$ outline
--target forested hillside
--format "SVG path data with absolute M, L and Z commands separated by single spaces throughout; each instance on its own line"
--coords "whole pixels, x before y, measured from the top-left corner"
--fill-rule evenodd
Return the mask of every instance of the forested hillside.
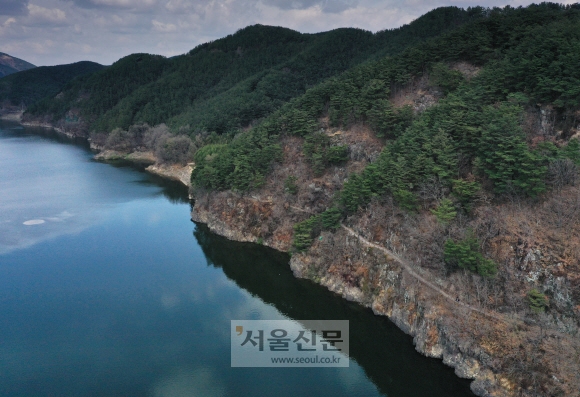
M 24 109 L 46 97 L 53 97 L 58 94 L 67 83 L 76 77 L 92 73 L 101 70 L 105 66 L 92 62 L 85 61 L 66 65 L 48 66 L 39 67 L 13 74 L 4 78 L 0 79 L 0 103 L 4 103 L 8 106 L 16 106 Z
M 580 250 L 580 141 L 580 6 L 545 3 L 524 8 L 481 9 L 481 17 L 452 31 L 403 50 L 399 54 L 364 62 L 311 88 L 235 138 L 212 141 L 195 151 L 192 178 L 196 200 L 192 218 L 209 224 L 214 231 L 240 240 L 261 242 L 293 253 L 291 265 L 297 275 L 313 280 L 390 318 L 416 338 L 417 349 L 453 365 L 460 375 L 476 380 L 471 387 L 479 395 L 540 396 L 573 396 L 580 388 Z
M 398 53 L 408 46 L 438 35 L 481 16 L 481 9 L 465 10 L 452 7 L 434 10 L 407 26 L 374 34 L 358 29 L 342 29 L 316 34 L 302 34 L 289 29 L 257 25 L 248 27 L 228 37 L 198 46 L 187 54 L 169 59 L 145 54 L 135 54 L 122 59 L 103 71 L 71 83 L 58 98 L 50 98 L 29 108 L 27 116 L 33 118 L 49 115 L 54 121 L 64 119 L 67 112 L 72 111 L 84 120 L 89 131 L 109 132 L 116 128 L 126 129 L 132 125 L 143 123 L 154 125 L 165 123 L 175 130 L 181 129 L 190 135 L 205 131 L 219 133 L 234 132 L 255 122 L 268 115 L 288 101 L 325 79 L 338 74 L 373 57 Z
M 388 143 L 377 162 L 362 174 L 351 179 L 340 198 L 345 210 L 354 210 L 375 195 L 390 191 L 400 196 L 402 204 L 415 202 L 413 188 L 421 181 L 434 176 L 450 187 L 453 180 L 478 171 L 496 193 L 505 192 L 508 187 L 526 195 L 536 195 L 545 190 L 546 166 L 556 159 L 565 157 L 577 162 L 574 149 L 560 149 L 548 141 L 534 148 L 527 146 L 521 123 L 524 110 L 537 104 L 552 105 L 557 116 L 560 138 L 568 138 L 577 122 L 577 110 L 580 104 L 580 51 L 580 7 L 547 4 L 520 9 L 509 8 L 481 11 L 486 16 L 455 31 L 405 50 L 399 56 L 383 58 L 351 69 L 339 77 L 330 79 L 293 100 L 258 126 L 230 144 L 204 149 L 212 152 L 212 163 L 205 162 L 202 154 L 197 156 L 198 165 L 193 177 L 196 185 L 216 189 L 232 188 L 242 190 L 252 187 L 267 173 L 270 162 L 276 159 L 278 137 L 283 134 L 305 137 L 307 141 L 318 142 L 309 157 L 327 166 L 337 161 L 327 151 L 328 144 L 317 134 L 319 118 L 326 115 L 335 128 L 363 122 Z M 437 105 L 420 114 L 394 105 L 392 99 L 398 90 L 427 74 L 432 85 L 440 88 L 442 99 Z M 469 78 L 449 66 L 459 62 L 467 62 L 480 69 L 475 77 Z M 505 144 L 499 148 L 494 146 L 503 139 Z

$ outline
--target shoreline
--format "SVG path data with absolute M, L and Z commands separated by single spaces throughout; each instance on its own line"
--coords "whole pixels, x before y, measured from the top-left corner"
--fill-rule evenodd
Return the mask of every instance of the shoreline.
M 295 277 L 308 279 L 338 295 L 343 299 L 356 303 L 363 307 L 371 309 L 374 315 L 387 318 L 400 330 L 413 338 L 413 343 L 417 352 L 426 357 L 439 359 L 445 366 L 453 368 L 455 374 L 458 378 L 471 380 L 470 389 L 477 397 L 512 396 L 504 392 L 511 387 L 509 380 L 499 374 L 495 374 L 479 360 L 477 349 L 465 349 L 465 340 L 452 335 L 446 322 L 453 317 L 454 309 L 447 304 L 441 304 L 438 292 L 432 290 L 432 283 L 425 288 L 419 287 L 421 277 L 392 257 L 386 261 L 384 271 L 390 274 L 391 281 L 378 296 L 371 298 L 359 287 L 347 285 L 338 275 L 330 274 L 320 278 L 310 276 L 309 267 L 320 257 L 320 243 L 318 239 L 308 251 L 291 255 L 289 265 Z M 192 221 L 205 224 L 211 231 L 230 240 L 258 244 L 252 233 L 219 221 L 215 214 L 195 205 L 191 213 Z M 385 253 L 350 228 L 344 225 L 337 231 L 338 240 L 349 246 L 353 238 L 362 246 L 373 248 L 373 255 L 388 257 Z M 454 310 L 460 312 L 466 323 L 490 321 L 486 314 L 461 304 Z M 284 246 L 265 239 L 262 244 L 283 253 L 290 252 Z M 330 232 L 323 232 L 324 240 L 331 238 Z M 497 322 L 497 318 L 490 320 Z
M 19 111 L 15 112 L 11 111 L 7 111 L 0 109 L 0 120 L 16 122 L 23 126 L 32 127 L 37 127 L 51 129 L 72 138 L 79 137 L 72 132 L 68 132 L 58 127 L 52 125 L 48 123 L 30 122 L 22 121 L 22 117 L 25 111 Z
M 24 112 L 23 111 L 15 112 L 5 112 L 0 109 L 0 120 L 13 121 L 22 124 L 21 122 L 22 116 Z
M 471 391 L 481 397 L 543 396 L 543 394 L 528 394 L 521 386 L 510 365 L 525 356 L 537 362 L 545 363 L 555 385 L 563 389 L 573 383 L 577 365 L 575 328 L 562 321 L 546 329 L 547 317 L 529 315 L 523 310 L 496 310 L 468 297 L 456 282 L 464 282 L 461 274 L 452 279 L 442 278 L 414 262 L 414 258 L 404 256 L 406 241 L 398 240 L 398 235 L 374 235 L 373 216 L 384 221 L 396 219 L 381 215 L 375 207 L 370 206 L 343 221 L 343 226 L 334 231 L 323 231 L 304 252 L 292 252 L 290 265 L 295 277 L 308 279 L 338 294 L 343 298 L 371 309 L 376 315 L 385 316 L 405 333 L 412 337 L 416 350 L 424 356 L 438 359 L 453 369 L 458 377 L 471 380 Z M 306 219 L 311 212 L 297 207 L 300 203 L 299 199 L 286 193 L 280 183 L 288 172 L 288 162 L 277 166 L 263 188 L 247 193 L 231 191 L 201 191 L 197 193 L 191 215 L 193 221 L 206 224 L 211 231 L 232 240 L 262 244 L 282 252 L 292 251 L 293 225 Z M 317 186 L 306 178 L 299 189 L 306 193 L 315 192 Z M 534 250 L 531 258 L 548 257 L 548 249 Z M 517 249 L 507 235 L 505 239 L 515 254 Z M 482 295 L 486 301 L 494 296 L 490 292 Z M 529 341 L 542 344 L 541 350 Z M 324 182 L 319 179 L 315 182 L 321 186 Z M 552 372 L 552 365 L 561 372 Z M 293 153 L 286 147 L 289 158 Z M 522 372 L 517 376 L 530 376 Z M 301 172 L 290 167 L 291 172 Z M 559 346 L 569 346 L 568 351 Z
M 31 122 L 22 122 L 22 112 L 7 114 L 0 114 L 0 119 L 8 121 L 16 122 L 25 127 L 35 127 L 49 129 L 66 136 L 69 138 L 81 138 L 86 140 L 89 144 L 91 150 L 94 154 L 93 158 L 98 161 L 106 162 L 122 160 L 138 165 L 146 165 L 145 171 L 157 176 L 173 181 L 179 182 L 189 190 L 189 199 L 192 199 L 191 189 L 192 187 L 189 177 L 195 166 L 194 163 L 189 163 L 184 166 L 177 164 L 163 164 L 158 162 L 156 156 L 151 152 L 135 152 L 127 153 L 110 150 L 105 150 L 93 144 L 89 138 L 76 134 L 75 132 L 63 130 L 62 128 L 56 127 L 47 123 Z
M 458 353 L 458 345 L 448 340 L 440 341 L 434 346 L 425 342 L 428 333 L 438 325 L 432 321 L 433 310 L 426 301 L 421 304 L 427 314 L 414 321 L 409 321 L 409 313 L 403 305 L 399 307 L 395 304 L 390 311 L 376 302 L 366 302 L 362 291 L 352 287 L 345 286 L 341 281 L 330 276 L 320 280 L 314 280 L 317 284 L 335 293 L 344 299 L 355 302 L 363 307 L 370 308 L 376 316 L 385 316 L 404 333 L 411 335 L 416 349 L 421 355 L 434 358 L 440 358 L 445 365 L 454 368 L 456 375 L 460 378 L 475 379 L 480 377 L 479 367 L 473 360 Z M 188 177 L 193 169 L 192 164 L 184 166 L 155 164 L 156 159 L 152 152 L 141 152 L 125 153 L 109 150 L 103 150 L 91 144 L 91 151 L 96 152 L 94 156 L 95 160 L 104 162 L 127 161 L 136 164 L 147 165 L 146 171 L 166 179 L 177 181 L 191 189 L 191 184 Z M 191 220 L 205 224 L 212 232 L 234 241 L 257 243 L 251 237 L 251 233 L 246 233 L 238 228 L 227 225 L 221 228 L 217 228 L 211 213 L 206 212 L 207 217 L 199 217 L 192 213 Z M 291 256 L 288 265 L 296 278 L 305 278 L 303 271 L 305 262 L 309 261 L 309 253 Z M 19 123 L 24 126 L 39 127 L 50 129 L 71 138 L 79 138 L 73 133 L 67 133 L 61 129 L 49 125 L 38 123 Z M 478 396 L 489 396 L 476 379 L 472 384 L 471 390 Z M 273 244 L 266 244 L 277 251 L 287 253 L 283 246 Z M 486 380 L 491 377 L 486 373 Z M 82 137 L 90 142 L 88 138 Z
M 93 158 L 98 161 L 106 162 L 115 161 L 126 161 L 138 165 L 147 166 L 143 169 L 150 173 L 170 180 L 179 182 L 190 190 L 192 189 L 190 178 L 191 173 L 194 167 L 194 163 L 189 163 L 185 165 L 175 164 L 164 164 L 158 163 L 157 159 L 153 153 L 149 151 L 143 152 L 135 152 L 127 153 L 110 150 L 103 150 L 96 147 L 91 143 L 91 150 L 97 152 Z M 191 200 L 191 193 L 189 197 Z

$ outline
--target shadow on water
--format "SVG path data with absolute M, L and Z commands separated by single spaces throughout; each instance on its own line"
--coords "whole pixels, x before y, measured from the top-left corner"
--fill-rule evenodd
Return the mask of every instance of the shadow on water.
M 181 183 L 176 181 L 166 179 L 156 175 L 152 174 L 148 174 L 148 180 L 149 182 L 161 187 L 163 196 L 169 201 L 174 204 L 186 204 L 190 203 L 188 195 L 188 188 Z
M 323 287 L 308 280 L 294 278 L 288 264 L 289 256 L 266 247 L 253 244 L 230 241 L 209 231 L 206 225 L 196 223 L 194 234 L 210 265 L 222 269 L 225 275 L 241 287 L 290 318 L 301 320 L 314 319 L 349 319 L 351 337 L 350 344 L 350 356 L 363 368 L 367 375 L 384 395 L 401 397 L 406 396 L 473 396 L 469 388 L 469 381 L 457 378 L 451 368 L 444 366 L 440 360 L 427 358 L 416 352 L 412 343 L 412 338 L 402 332 L 385 317 L 375 316 L 370 309 L 365 308 L 358 304 L 347 301 Z
M 153 185 L 162 188 L 161 194 L 170 202 L 174 204 L 186 204 L 190 203 L 188 192 L 188 188 L 178 181 L 172 180 L 147 172 L 146 169 L 150 163 L 138 163 L 126 160 L 113 160 L 105 162 L 109 165 L 119 168 L 130 168 L 145 174 L 145 178 L 134 182 L 138 184 L 148 186 Z
M 51 128 L 24 126 L 14 121 L 4 120 L 0 120 L 0 129 L 6 137 L 30 137 L 34 136 L 44 138 L 58 143 L 78 146 L 90 150 L 90 145 L 87 139 L 79 137 L 70 137 L 58 132 Z

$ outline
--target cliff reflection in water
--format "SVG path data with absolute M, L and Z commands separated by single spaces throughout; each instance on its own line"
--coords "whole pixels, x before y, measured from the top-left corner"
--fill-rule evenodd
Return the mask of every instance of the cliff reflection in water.
M 458 379 L 450 368 L 444 366 L 441 361 L 424 357 L 415 351 L 410 337 L 406 335 L 386 318 L 373 315 L 371 310 L 343 299 L 325 288 L 307 280 L 294 278 L 289 266 L 289 256 L 269 248 L 253 244 L 230 241 L 213 233 L 204 224 L 197 224 L 194 234 L 210 265 L 222 269 L 225 275 L 238 285 L 263 301 L 274 306 L 280 312 L 293 319 L 340 319 L 349 320 L 351 337 L 350 344 L 351 359 L 357 362 L 384 395 L 400 397 L 405 396 L 474 396 L 469 389 L 469 381 Z

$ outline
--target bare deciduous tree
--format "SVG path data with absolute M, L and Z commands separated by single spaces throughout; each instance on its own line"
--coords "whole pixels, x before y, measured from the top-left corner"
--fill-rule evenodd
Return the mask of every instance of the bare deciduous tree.
M 545 203 L 545 207 L 548 209 L 551 215 L 546 221 L 553 224 L 558 228 L 566 227 L 573 224 L 576 224 L 580 215 L 580 195 L 577 191 L 576 194 L 571 193 L 565 194 L 562 191 L 562 194 L 555 194 Z
M 424 208 L 427 208 L 431 202 L 439 201 L 445 197 L 449 190 L 437 177 L 431 176 L 430 178 L 423 182 L 419 185 L 418 194 L 423 202 Z
M 570 185 L 574 186 L 577 180 L 578 174 L 578 167 L 569 159 L 557 159 L 549 164 L 547 172 L 548 182 L 554 189 L 558 191 L 562 189 L 565 185 Z

